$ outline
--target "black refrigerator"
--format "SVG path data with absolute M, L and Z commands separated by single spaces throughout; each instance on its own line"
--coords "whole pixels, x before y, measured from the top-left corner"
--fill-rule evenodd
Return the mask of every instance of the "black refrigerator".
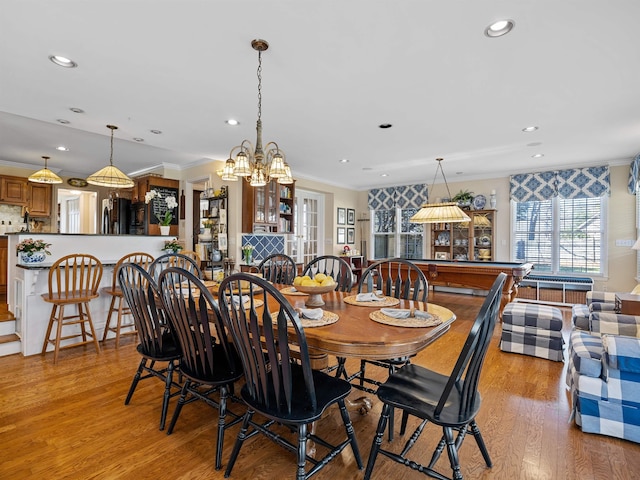
M 111 208 L 109 211 L 109 234 L 113 234 L 117 235 L 124 234 L 129 234 L 129 229 L 131 221 L 131 201 L 128 199 L 116 198 L 111 201 Z

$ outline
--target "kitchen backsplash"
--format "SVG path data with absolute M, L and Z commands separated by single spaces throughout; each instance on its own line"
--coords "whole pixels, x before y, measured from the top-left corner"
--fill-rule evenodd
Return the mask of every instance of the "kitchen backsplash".
M 12 205 L 0 204 L 0 231 L 4 230 L 8 233 L 21 231 L 25 227 L 23 215 L 23 207 Z M 50 232 L 50 218 L 35 218 L 30 221 L 29 230 L 35 232 Z M 4 221 L 5 229 L 1 229 L 2 223 Z M 8 226 L 10 222 L 12 226 Z

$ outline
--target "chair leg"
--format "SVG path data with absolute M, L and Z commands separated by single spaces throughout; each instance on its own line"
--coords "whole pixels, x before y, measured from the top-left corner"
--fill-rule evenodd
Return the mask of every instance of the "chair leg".
M 446 442 L 448 455 L 453 473 L 453 480 L 463 480 L 463 476 L 461 472 L 459 461 L 458 452 L 455 444 L 455 440 L 453 434 L 453 429 L 450 427 L 443 427 L 444 435 Z
M 41 354 L 44 355 L 46 352 L 48 345 L 50 341 L 50 336 L 55 319 L 55 316 L 58 306 L 54 304 L 50 315 L 49 322 L 45 336 L 45 337 Z
M 91 336 L 98 355 L 101 351 L 98 339 L 94 328 L 88 302 L 87 304 L 84 304 L 86 308 L 86 317 L 89 327 Z
M 142 371 L 144 370 L 147 360 L 146 358 L 142 358 L 133 379 L 129 390 L 124 403 L 126 405 L 128 405 L 134 393 L 139 381 L 141 377 Z
M 381 446 L 383 434 L 389 417 L 390 405 L 384 403 L 375 436 L 374 437 L 365 472 L 364 480 L 369 480 L 379 451 Z
M 187 379 L 184 384 L 182 388 L 181 394 L 179 399 L 167 432 L 167 435 L 170 435 L 173 431 L 175 425 L 182 408 L 185 403 L 188 389 L 191 384 L 191 380 Z
M 475 421 L 475 420 L 470 423 L 470 427 L 472 435 L 473 435 L 485 461 L 487 466 L 490 468 L 492 467 L 492 462 L 480 431 Z
M 107 317 L 105 327 L 102 338 L 102 342 L 105 342 L 107 338 L 110 328 L 112 315 L 114 310 L 116 297 L 112 295 L 109 308 Z
M 298 426 L 298 440 L 297 463 L 297 467 L 296 480 L 305 480 L 306 449 L 307 435 L 307 423 L 303 423 Z
M 54 356 L 53 365 L 57 364 L 58 357 L 60 349 L 60 343 L 62 335 L 62 330 L 64 318 L 64 305 L 61 305 L 58 310 L 58 314 L 56 332 L 56 336 L 54 342 Z
M 122 324 L 123 306 L 124 301 L 123 303 L 124 298 L 122 297 L 118 297 L 118 309 L 116 329 L 116 333 L 115 348 L 117 349 L 119 348 L 119 344 Z
M 225 478 L 228 478 L 237 459 L 240 450 L 243 444 L 247 437 L 247 433 L 250 422 L 255 412 L 249 409 L 245 414 L 241 428 L 239 432 L 226 469 L 224 475 Z
M 216 446 L 215 469 L 220 470 L 222 463 L 222 455 L 225 426 L 225 419 L 227 411 L 227 406 L 228 390 L 226 386 L 221 386 L 220 391 L 218 423 L 217 438 Z
M 363 467 L 361 456 L 355 435 L 355 432 L 346 407 L 344 399 L 338 402 L 339 407 L 343 422 L 344 423 L 347 435 L 350 441 L 351 447 L 358 466 L 358 468 L 360 471 Z
M 168 363 L 165 382 L 165 389 L 163 397 L 163 402 L 161 414 L 160 425 L 159 430 L 164 430 L 165 426 L 166 418 L 168 411 L 169 402 L 171 395 L 171 387 L 173 383 L 173 375 L 175 367 L 173 360 Z

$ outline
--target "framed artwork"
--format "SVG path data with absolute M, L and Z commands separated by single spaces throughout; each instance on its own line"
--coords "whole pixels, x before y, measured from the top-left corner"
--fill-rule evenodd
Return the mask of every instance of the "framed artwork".
M 345 227 L 338 227 L 337 230 L 337 242 L 338 244 L 342 244 L 346 243 L 346 239 L 345 236 L 346 234 Z
M 448 260 L 449 258 L 449 253 L 447 252 L 435 252 L 435 259 L 438 260 Z
M 350 225 L 355 225 L 355 210 L 353 209 L 347 209 L 347 224 Z
M 355 228 L 347 228 L 347 243 L 350 244 L 354 244 L 355 242 Z
M 340 225 L 345 225 L 346 223 L 346 212 L 345 208 L 338 207 L 337 210 L 337 224 Z

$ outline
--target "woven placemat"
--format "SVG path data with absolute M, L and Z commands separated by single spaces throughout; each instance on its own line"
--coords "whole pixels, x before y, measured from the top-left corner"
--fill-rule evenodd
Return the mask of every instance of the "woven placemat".
M 301 292 L 295 289 L 295 287 L 286 287 L 282 289 L 281 288 L 280 292 L 285 295 L 300 296 L 308 296 L 308 294 L 303 292 Z
M 384 307 L 397 305 L 400 303 L 399 299 L 392 297 L 385 296 L 385 299 L 383 300 L 370 301 L 362 302 L 356 300 L 356 295 L 351 295 L 344 298 L 344 302 L 353 305 L 369 307 Z
M 404 319 L 398 319 L 388 316 L 377 310 L 369 314 L 370 319 L 379 323 L 395 326 L 406 327 L 431 327 L 436 326 L 442 323 L 442 319 L 438 316 L 430 313 L 430 318 L 418 318 L 412 317 Z
M 264 305 L 264 301 L 259 299 L 254 299 L 254 300 L 253 304 L 255 308 L 258 308 Z M 245 309 L 249 309 L 251 305 L 251 303 L 250 302 L 246 302 L 245 301 L 244 306 Z
M 334 323 L 338 321 L 339 317 L 337 314 L 324 310 L 323 311 L 323 317 L 320 319 L 309 319 L 303 318 L 300 314 L 299 317 L 303 328 L 308 328 L 319 327 L 329 325 Z M 277 317 L 278 312 L 272 312 L 273 318 Z

